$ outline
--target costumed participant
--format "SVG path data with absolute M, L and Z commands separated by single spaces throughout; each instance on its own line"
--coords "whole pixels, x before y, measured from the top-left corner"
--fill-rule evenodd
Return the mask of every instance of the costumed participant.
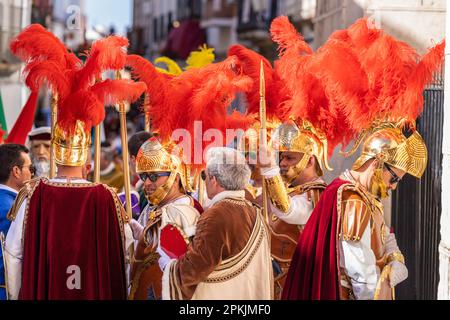
M 125 65 L 127 40 L 119 37 L 111 37 L 95 42 L 84 63 L 66 49 L 64 45 L 52 34 L 39 25 L 30 25 L 11 42 L 11 51 L 26 62 L 25 80 L 32 92 L 37 92 L 44 83 L 48 84 L 54 95 L 58 95 L 57 111 L 58 115 L 52 138 L 52 149 L 58 172 L 56 179 L 39 178 L 30 182 L 20 191 L 8 217 L 12 222 L 5 244 L 5 255 L 7 266 L 9 295 L 11 299 L 32 300 L 106 300 L 127 299 L 127 277 L 126 272 L 129 248 L 132 243 L 132 236 L 123 207 L 114 191 L 106 185 L 90 183 L 82 178 L 86 175 L 86 164 L 91 143 L 91 128 L 101 122 L 105 115 L 104 106 L 132 102 L 138 99 L 146 88 L 145 83 L 135 83 L 129 80 L 99 80 L 103 71 L 121 69 Z
M 334 134 L 337 129 L 324 121 L 317 121 L 317 117 L 323 118 L 330 115 L 323 113 L 319 115 L 314 113 L 324 96 L 324 92 L 319 87 L 310 96 L 304 95 L 300 97 L 299 92 L 303 91 L 306 83 L 302 80 L 306 77 L 304 72 L 295 72 L 292 68 L 288 77 L 284 72 L 288 70 L 287 66 L 294 55 L 299 56 L 303 52 L 307 55 L 302 59 L 309 59 L 312 51 L 288 20 L 282 17 L 274 20 L 271 30 L 273 39 L 280 45 L 280 57 L 273 70 L 267 61 L 256 53 L 241 46 L 234 46 L 230 49 L 230 53 L 235 54 L 250 67 L 246 68 L 246 72 L 251 72 L 258 65 L 256 61 L 263 61 L 267 82 L 267 111 L 268 117 L 274 117 L 284 122 L 272 131 L 271 145 L 278 152 L 279 166 L 275 166 L 275 158 L 271 166 L 267 164 L 261 168 L 271 203 L 269 207 L 269 223 L 272 235 L 271 240 L 272 253 L 275 277 L 275 299 L 280 299 L 283 286 L 297 242 L 299 236 L 322 192 L 326 186 L 325 182 L 320 178 L 325 170 L 330 170 L 327 161 L 329 152 L 326 135 L 322 133 L 321 128 L 325 127 L 328 134 Z M 256 109 L 254 106 L 258 97 L 253 89 L 253 95 L 249 94 L 250 109 Z M 300 106 L 298 99 L 303 99 Z M 315 127 L 308 120 L 314 121 Z M 266 153 L 265 149 L 259 152 Z
M 262 205 L 262 190 L 263 180 L 257 158 L 258 154 L 259 140 L 261 126 L 260 113 L 261 91 L 261 77 L 264 76 L 263 82 L 265 89 L 269 94 L 263 97 L 266 104 L 266 121 L 268 129 L 267 134 L 269 140 L 271 132 L 283 121 L 288 119 L 287 111 L 283 106 L 283 102 L 289 97 L 282 81 L 275 72 L 270 63 L 267 59 L 254 51 L 247 48 L 241 45 L 232 45 L 228 51 L 228 57 L 236 57 L 243 67 L 242 72 L 253 80 L 253 86 L 245 93 L 247 109 L 247 114 L 253 115 L 256 120 L 249 129 L 242 134 L 238 141 L 238 149 L 246 156 L 248 165 L 252 171 L 251 181 L 246 188 L 246 198 L 250 201 Z
M 142 131 L 134 134 L 128 141 L 128 148 L 130 156 L 130 170 L 132 179 L 131 180 L 131 184 L 135 192 L 137 192 L 138 208 L 140 209 L 136 209 L 136 214 L 133 209 L 133 218 L 138 219 L 143 209 L 147 206 L 148 202 L 145 195 L 143 187 L 144 183 L 139 177 L 136 172 L 136 158 L 140 148 L 146 141 L 153 137 L 152 133 L 146 131 Z
M 28 134 L 29 146 L 30 150 L 30 154 L 33 164 L 36 169 L 36 177 L 49 177 L 50 167 L 50 155 L 51 133 L 51 127 L 41 127 L 33 130 Z
M 240 76 L 233 68 L 236 64 L 234 59 L 229 59 L 221 63 L 208 65 L 202 68 L 192 68 L 175 77 L 169 77 L 157 71 L 153 65 L 141 57 L 130 55 L 127 63 L 132 68 L 132 76 L 149 84 L 146 99 L 145 112 L 152 116 L 152 130 L 157 133 L 164 148 L 158 147 L 170 159 L 176 159 L 174 176 L 180 176 L 184 187 L 180 191 L 189 192 L 191 189 L 189 176 L 191 171 L 199 171 L 203 165 L 203 151 L 206 144 L 202 139 L 207 130 L 218 128 L 222 139 L 226 128 L 236 126 L 234 122 L 240 120 L 239 116 L 227 116 L 226 109 L 233 99 L 236 92 L 243 90 L 251 85 L 250 79 Z M 159 298 L 157 285 L 159 276 L 156 271 L 152 271 L 155 266 L 155 258 L 163 251 L 173 257 L 181 256 L 186 251 L 186 240 L 194 234 L 197 217 L 189 220 L 193 225 L 181 224 L 181 213 L 190 214 L 194 211 L 192 207 L 188 209 L 184 208 L 172 217 L 164 213 L 160 217 L 156 217 L 150 213 L 154 208 L 158 209 L 159 202 L 155 203 L 152 195 L 148 193 L 149 202 L 157 207 L 152 207 L 148 214 L 144 211 L 140 219 L 141 224 L 146 227 L 144 233 L 139 242 L 136 257 L 137 261 L 133 286 L 136 286 L 133 298 L 143 299 L 148 297 L 147 292 L 151 292 L 150 298 Z M 165 230 L 161 230 L 161 221 L 169 221 L 174 220 L 173 224 L 179 227 L 181 238 L 179 242 L 175 241 L 166 245 L 162 243 Z M 137 169 L 139 173 L 139 160 L 141 152 L 138 156 Z M 161 173 L 161 168 L 157 167 L 155 173 Z M 156 192 L 154 187 L 147 191 Z M 175 189 L 179 187 L 178 183 L 174 185 Z M 153 290 L 147 290 L 151 284 Z M 161 177 L 163 182 L 168 177 Z M 160 198 L 160 190 L 156 195 Z M 140 233 L 137 227 L 136 235 Z M 174 249 L 169 248 L 175 244 Z M 200 128 L 195 126 L 200 123 Z M 170 189 L 162 189 L 166 192 Z M 163 228 L 168 224 L 164 223 Z
M 129 299 L 138 300 L 148 299 L 152 300 L 161 299 L 161 290 L 162 273 L 158 264 L 159 254 L 162 245 L 172 255 L 177 257 L 185 252 L 187 245 L 195 233 L 195 229 L 200 213 L 195 207 L 194 199 L 186 194 L 189 189 L 181 160 L 164 148 L 156 138 L 151 138 L 141 146 L 136 159 L 136 171 L 144 184 L 144 191 L 150 203 L 143 210 L 139 219 L 139 225 L 134 227 L 138 242 L 132 268 L 132 285 Z M 161 240 L 168 240 L 168 245 L 164 246 Z
M 422 58 L 407 44 L 397 41 L 380 30 L 369 27 L 367 20 L 361 19 L 347 30 L 336 32 L 304 67 L 311 71 L 327 93 L 327 104 L 338 113 L 345 116 L 344 125 L 349 133 L 360 133 L 351 152 L 355 152 L 362 142 L 362 152 L 350 171 L 345 172 L 328 186 L 315 208 L 299 240 L 283 291 L 283 299 L 324 299 L 328 300 L 351 299 L 393 299 L 393 288 L 406 279 L 408 274 L 403 256 L 396 243 L 395 235 L 390 232 L 384 221 L 381 199 L 387 197 L 389 190 L 395 190 L 402 177 L 407 174 L 420 178 L 425 170 L 427 162 L 427 147 L 415 127 L 415 121 L 421 112 L 423 104 L 422 90 L 432 79 L 433 72 L 439 70 L 444 58 L 444 44 L 439 44 Z M 342 65 L 351 77 L 342 74 Z M 406 135 L 406 128 L 411 129 L 412 134 Z
M 270 251 L 270 235 L 259 208 L 245 199 L 245 193 L 244 189 L 250 177 L 251 173 L 242 154 L 235 149 L 223 148 L 210 148 L 206 157 L 207 162 L 203 177 L 205 179 L 207 192 L 212 204 L 201 216 L 198 222 L 195 236 L 185 255 L 177 259 L 171 259 L 163 254 L 161 264 L 164 268 L 163 287 L 163 299 L 182 300 L 268 300 L 273 298 L 273 278 Z

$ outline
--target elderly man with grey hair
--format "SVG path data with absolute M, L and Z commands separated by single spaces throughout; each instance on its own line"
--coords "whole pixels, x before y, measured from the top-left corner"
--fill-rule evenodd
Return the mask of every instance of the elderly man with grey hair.
M 245 187 L 249 181 L 251 173 L 244 157 L 236 150 L 228 148 L 213 148 L 208 151 L 206 158 L 207 165 L 202 177 L 205 181 L 208 196 L 211 200 L 210 206 L 202 215 L 197 224 L 195 237 L 189 246 L 186 254 L 178 260 L 171 260 L 163 253 L 160 260 L 160 266 L 164 269 L 163 282 L 163 299 L 182 300 L 270 300 L 273 296 L 273 276 L 271 268 L 270 237 L 260 209 L 245 199 Z

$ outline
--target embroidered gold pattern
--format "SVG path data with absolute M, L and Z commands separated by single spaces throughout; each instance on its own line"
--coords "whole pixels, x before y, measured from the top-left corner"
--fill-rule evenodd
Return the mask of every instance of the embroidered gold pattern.
M 224 282 L 229 280 L 235 277 L 241 273 L 247 268 L 260 247 L 262 242 L 267 234 L 267 230 L 265 228 L 262 220 L 259 213 L 258 213 L 254 232 L 254 236 L 252 235 L 249 242 L 250 248 L 245 248 L 237 257 L 241 258 L 237 262 L 235 257 L 232 258 L 232 262 L 225 263 L 226 267 L 222 265 L 217 268 L 216 271 L 223 270 L 230 268 L 234 266 L 241 261 L 244 251 L 246 251 L 244 258 L 251 248 L 252 244 L 254 243 L 250 241 L 256 241 L 256 244 L 254 244 L 254 248 L 251 252 L 248 258 L 239 269 L 232 273 L 228 275 L 220 277 L 213 277 L 209 278 L 204 281 L 206 283 L 215 283 Z M 258 238 L 255 240 L 256 236 Z

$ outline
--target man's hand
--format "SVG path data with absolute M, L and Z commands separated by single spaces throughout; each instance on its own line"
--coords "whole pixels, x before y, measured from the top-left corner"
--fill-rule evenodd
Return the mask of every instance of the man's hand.
M 133 233 L 133 237 L 136 241 L 140 239 L 142 235 L 144 228 L 139 222 L 134 219 L 129 220 L 129 224 L 131 228 Z
M 396 261 L 392 261 L 389 265 L 391 266 L 391 271 L 389 275 L 390 283 L 391 287 L 393 288 L 408 278 L 408 270 L 404 264 L 400 262 Z
M 275 157 L 273 153 L 267 145 L 267 131 L 262 129 L 261 130 L 259 148 L 258 159 L 258 163 L 261 169 L 262 168 L 272 168 L 277 166 L 276 164 Z
M 166 266 L 171 260 L 171 259 L 158 245 L 157 252 L 160 256 L 159 261 L 158 259 L 158 263 L 161 269 L 163 272 Z
M 389 260 L 393 260 L 388 263 L 391 267 L 391 271 L 389 276 L 390 278 L 390 283 L 391 287 L 394 287 L 408 278 L 408 270 L 405 265 L 403 261 L 399 261 L 404 259 L 398 246 L 396 241 L 395 234 L 386 232 L 386 254 Z

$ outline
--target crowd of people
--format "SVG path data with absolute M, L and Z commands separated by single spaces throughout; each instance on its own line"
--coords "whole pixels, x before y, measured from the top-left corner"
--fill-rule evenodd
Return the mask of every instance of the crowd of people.
M 231 46 L 227 60 L 179 72 L 175 75 L 161 72 L 143 58 L 125 54 L 126 39 L 111 36 L 94 44 L 85 62 L 81 63 L 46 30 L 36 25 L 28 27 L 11 44 L 12 51 L 27 63 L 26 83 L 35 91 L 46 79 L 59 96 L 57 121 L 54 129 L 40 127 L 29 134 L 29 146 L 0 145 L 0 227 L 4 235 L 0 274 L 0 298 L 31 300 L 63 299 L 212 300 L 257 300 L 286 299 L 299 300 L 394 299 L 394 287 L 408 278 L 408 270 L 395 236 L 385 222 L 382 202 L 407 174 L 420 178 L 427 166 L 427 147 L 414 125 L 422 106 L 422 90 L 442 64 L 445 43 L 439 44 L 421 59 L 412 48 L 373 28 L 363 18 L 348 29 L 335 33 L 321 49 L 313 53 L 285 16 L 272 22 L 271 35 L 280 48 L 280 57 L 275 66 L 255 52 L 240 45 Z M 153 133 L 134 128 L 127 142 L 130 172 L 125 172 L 116 137 L 109 136 L 101 145 L 99 182 L 95 182 L 91 130 L 105 120 L 104 106 L 138 101 L 145 94 L 143 110 L 151 121 Z M 362 150 L 354 165 L 328 184 L 321 177 L 329 170 L 328 157 L 338 145 L 348 143 L 353 139 L 357 140 L 348 154 Z M 176 142 L 173 133 L 179 129 L 191 136 L 182 136 L 181 143 L 196 137 L 194 122 L 201 122 L 202 138 L 214 129 L 228 137 L 230 128 L 242 128 L 242 134 L 206 149 L 204 141 L 195 141 L 192 146 Z M 102 80 L 101 73 L 106 70 L 119 70 L 125 67 L 132 69 L 132 80 Z M 237 94 L 246 95 L 247 114 L 229 113 L 228 108 Z M 126 211 L 128 173 L 131 177 L 131 213 Z M 48 50 L 32 44 L 36 41 L 51 43 Z M 51 64 L 55 74 L 48 75 L 47 64 Z

